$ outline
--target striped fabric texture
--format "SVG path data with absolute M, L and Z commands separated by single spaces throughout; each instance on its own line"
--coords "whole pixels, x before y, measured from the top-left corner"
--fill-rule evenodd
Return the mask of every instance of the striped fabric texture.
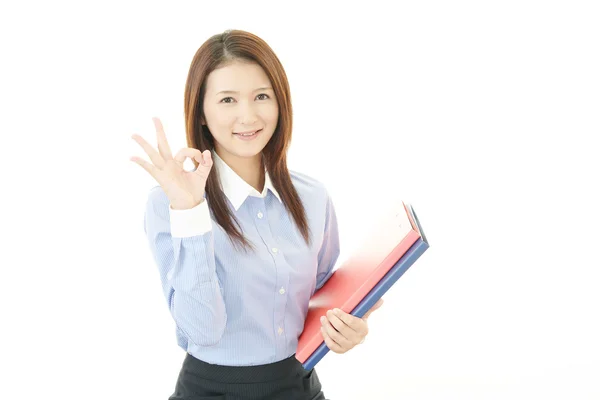
M 198 359 L 213 364 L 236 366 L 260 365 L 280 361 L 294 354 L 303 328 L 310 297 L 331 275 L 340 252 L 337 221 L 332 201 L 324 185 L 315 179 L 299 172 L 290 171 L 292 181 L 305 207 L 309 224 L 311 243 L 307 245 L 273 186 L 267 174 L 263 192 L 259 193 L 239 177 L 217 154 L 213 151 L 214 166 L 217 170 L 230 208 L 235 215 L 245 236 L 255 248 L 247 252 L 234 246 L 222 228 L 214 222 L 206 200 L 190 210 L 172 210 L 168 198 L 160 186 L 153 187 L 149 192 L 144 215 L 144 229 L 159 275 L 168 308 L 175 322 L 177 343 L 183 349 Z

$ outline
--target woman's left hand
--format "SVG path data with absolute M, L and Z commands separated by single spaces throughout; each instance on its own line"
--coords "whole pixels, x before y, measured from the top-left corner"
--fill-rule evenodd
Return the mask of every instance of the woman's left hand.
M 337 309 L 327 311 L 326 316 L 322 316 L 320 320 L 322 324 L 321 332 L 326 344 L 330 350 L 338 354 L 342 354 L 353 348 L 358 344 L 362 343 L 368 333 L 368 329 L 367 320 L 371 313 L 383 305 L 383 299 L 379 299 L 375 304 L 361 319 L 346 313 L 341 310 Z

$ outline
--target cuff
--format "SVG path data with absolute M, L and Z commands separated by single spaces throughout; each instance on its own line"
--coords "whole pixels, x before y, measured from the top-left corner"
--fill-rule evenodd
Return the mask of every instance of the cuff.
M 201 202 L 201 203 L 193 208 L 184 210 L 173 210 L 169 204 L 170 221 L 171 227 L 171 237 L 179 237 L 181 238 L 201 235 L 212 230 L 212 223 L 206 199 Z

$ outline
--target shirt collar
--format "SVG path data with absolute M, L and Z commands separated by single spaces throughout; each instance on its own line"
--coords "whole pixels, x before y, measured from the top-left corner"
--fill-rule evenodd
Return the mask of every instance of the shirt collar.
M 222 160 L 214 150 L 213 150 L 211 155 L 213 156 L 214 166 L 217 169 L 222 188 L 224 193 L 232 204 L 236 211 L 239 209 L 248 196 L 265 197 L 270 189 L 280 202 L 282 200 L 273 185 L 267 170 L 265 168 L 265 183 L 262 193 L 260 193 L 254 188 L 246 182 Z

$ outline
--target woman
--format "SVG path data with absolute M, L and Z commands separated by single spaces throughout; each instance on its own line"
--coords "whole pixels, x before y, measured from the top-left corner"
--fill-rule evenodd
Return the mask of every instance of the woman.
M 337 222 L 332 202 L 325 187 L 315 179 L 287 168 L 286 155 L 292 132 L 292 110 L 288 82 L 283 67 L 270 47 L 259 37 L 244 31 L 232 30 L 209 38 L 199 49 L 192 60 L 186 84 L 184 104 L 188 147 L 172 155 L 160 120 L 154 119 L 158 142 L 158 152 L 137 134 L 132 136 L 150 157 L 152 164 L 137 157 L 131 159 L 152 175 L 160 185 L 150 190 L 145 215 L 145 231 L 159 271 L 165 297 L 175 322 L 178 345 L 187 352 L 171 399 L 325 399 L 315 370 L 305 371 L 295 355 L 311 296 L 330 277 L 339 253 Z M 367 319 L 330 311 L 323 320 L 322 332 L 325 342 L 333 352 L 344 353 L 362 341 L 368 332 Z M 196 169 L 187 172 L 182 166 L 186 158 L 191 158 Z M 369 313 L 380 306 L 380 301 Z

